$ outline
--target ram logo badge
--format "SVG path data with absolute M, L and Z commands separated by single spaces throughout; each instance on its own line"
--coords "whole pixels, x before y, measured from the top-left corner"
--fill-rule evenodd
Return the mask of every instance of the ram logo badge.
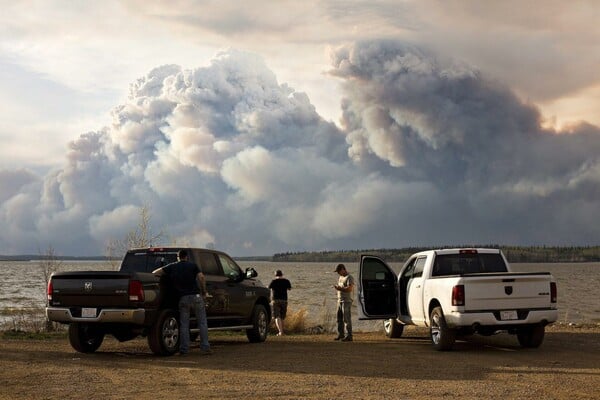
M 513 287 L 511 286 L 506 286 L 505 285 L 504 290 L 506 294 L 507 295 L 511 295 L 513 292 Z
M 93 285 L 92 287 L 92 282 L 85 282 L 84 285 L 84 289 L 87 293 L 88 292 L 92 291 Z

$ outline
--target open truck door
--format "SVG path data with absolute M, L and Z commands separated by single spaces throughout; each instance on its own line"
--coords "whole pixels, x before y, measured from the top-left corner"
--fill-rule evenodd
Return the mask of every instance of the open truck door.
M 397 316 L 397 277 L 394 271 L 379 257 L 367 255 L 362 255 L 360 264 L 359 275 L 359 287 L 358 291 L 359 315 L 359 320 L 395 319 Z

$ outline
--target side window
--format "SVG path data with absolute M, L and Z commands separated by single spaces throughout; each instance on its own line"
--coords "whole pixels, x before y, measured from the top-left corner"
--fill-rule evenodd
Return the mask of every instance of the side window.
M 445 276 L 454 274 L 455 265 L 453 255 L 437 255 L 435 258 L 433 271 L 432 276 Z
M 387 267 L 380 260 L 372 258 L 366 258 L 363 263 L 362 279 L 367 280 L 388 280 L 392 278 Z
M 415 265 L 416 258 L 412 260 L 410 260 L 409 264 L 406 266 L 402 272 L 401 278 L 404 279 L 410 279 L 412 276 Z
M 215 254 L 205 252 L 195 251 L 194 254 L 197 262 L 200 266 L 202 270 L 205 275 L 223 275 L 220 268 L 215 257 Z
M 219 254 L 218 257 L 224 272 L 225 276 L 229 277 L 234 280 L 238 280 L 242 275 L 242 271 L 233 260 L 223 254 Z
M 416 262 L 413 273 L 413 278 L 422 277 L 423 272 L 425 263 L 426 261 L 426 257 L 419 257 Z

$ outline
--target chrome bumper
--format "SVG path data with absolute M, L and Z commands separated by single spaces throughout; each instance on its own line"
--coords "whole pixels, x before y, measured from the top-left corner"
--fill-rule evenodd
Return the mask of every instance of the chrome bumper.
M 122 323 L 143 324 L 145 319 L 145 309 L 105 309 L 101 310 L 96 317 L 74 317 L 69 308 L 46 307 L 46 315 L 48 320 L 52 321 L 65 323 L 74 322 L 111 323 Z

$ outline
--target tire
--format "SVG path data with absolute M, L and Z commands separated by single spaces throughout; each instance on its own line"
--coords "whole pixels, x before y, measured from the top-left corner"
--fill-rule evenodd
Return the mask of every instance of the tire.
M 105 333 L 93 324 L 77 323 L 70 323 L 68 330 L 69 341 L 72 347 L 77 351 L 83 353 L 93 353 L 99 348 L 103 341 Z
M 248 339 L 251 343 L 256 343 L 263 342 L 267 339 L 269 324 L 269 320 L 267 312 L 265 307 L 261 304 L 257 304 L 254 308 L 252 317 L 252 321 L 253 327 L 246 330 L 246 332 Z
M 157 355 L 168 356 L 175 354 L 179 349 L 179 322 L 177 318 L 177 314 L 172 310 L 163 310 L 159 315 L 154 325 L 150 329 L 148 336 L 148 344 L 152 352 Z
M 542 325 L 535 325 L 530 327 L 520 329 L 517 333 L 517 337 L 519 342 L 522 347 L 531 348 L 538 348 L 542 343 L 544 338 L 545 332 L 545 327 Z
M 439 351 L 446 351 L 451 350 L 456 338 L 456 331 L 452 329 L 448 328 L 441 307 L 434 307 L 430 315 L 430 334 L 432 343 L 434 348 Z
M 394 318 L 390 319 L 388 319 L 383 321 L 384 332 L 385 332 L 386 337 L 391 338 L 400 338 L 402 335 L 404 327 L 404 325 L 400 323 Z

